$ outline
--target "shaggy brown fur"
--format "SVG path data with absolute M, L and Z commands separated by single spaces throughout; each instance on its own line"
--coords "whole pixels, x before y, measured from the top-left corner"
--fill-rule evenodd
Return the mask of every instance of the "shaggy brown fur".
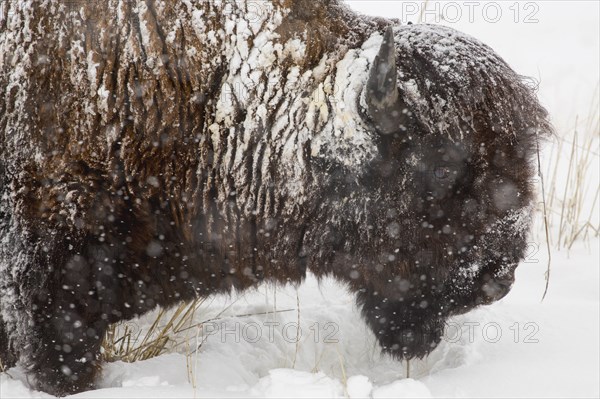
M 35 1 L 11 8 L 0 28 L 0 358 L 11 365 L 19 358 L 41 390 L 60 395 L 93 388 L 100 342 L 109 324 L 196 297 L 249 288 L 265 280 L 299 283 L 309 269 L 318 276 L 333 275 L 356 293 L 364 315 L 385 350 L 399 358 L 423 357 L 440 341 L 444 320 L 453 315 L 496 300 L 509 292 L 515 268 L 523 255 L 532 199 L 530 159 L 537 133 L 550 131 L 544 111 L 518 76 L 484 44 L 445 28 L 411 26 L 395 28 L 396 65 L 403 106 L 386 113 L 402 117 L 395 132 L 383 135 L 373 115 L 352 88 L 334 86 L 344 81 L 345 62 L 369 62 L 368 39 L 378 38 L 393 21 L 357 16 L 335 0 L 259 2 L 261 13 L 250 22 L 250 2 L 222 3 L 141 0 L 74 3 L 55 0 Z M 348 114 L 330 100 L 337 89 L 358 100 L 342 109 L 358 110 Z M 339 134 L 333 124 L 342 117 L 355 133 Z M 253 71 L 254 84 L 239 89 L 230 85 L 247 82 Z M 316 99 L 315 93 L 330 94 L 326 99 Z M 450 71 L 439 66 L 449 61 Z

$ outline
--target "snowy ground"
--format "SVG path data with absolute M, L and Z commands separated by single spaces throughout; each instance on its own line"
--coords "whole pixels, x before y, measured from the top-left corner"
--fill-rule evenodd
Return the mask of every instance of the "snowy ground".
M 546 262 L 543 246 L 533 248 L 529 261 L 519 266 L 515 287 L 507 297 L 492 306 L 481 308 L 450 322 L 444 342 L 425 360 L 410 362 L 410 379 L 405 365 L 380 354 L 373 337 L 360 318 L 352 297 L 332 281 L 316 282 L 312 277 L 296 291 L 293 287 L 263 287 L 242 296 L 218 297 L 199 309 L 199 321 L 219 317 L 211 326 L 200 351 L 186 357 L 187 348 L 149 360 L 130 364 L 117 362 L 106 365 L 101 381 L 101 389 L 74 396 L 84 398 L 279 397 L 596 397 L 600 395 L 599 302 L 599 241 L 576 244 L 571 251 L 552 251 L 552 273 L 548 297 L 541 303 Z M 576 116 L 587 117 L 593 96 L 598 87 L 599 53 L 598 2 L 537 1 L 536 23 L 525 23 L 524 18 L 536 9 L 520 5 L 519 21 L 515 23 L 513 2 L 499 2 L 503 16 L 495 23 L 481 16 L 482 1 L 471 22 L 465 13 L 457 23 L 441 22 L 474 35 L 492 46 L 520 73 L 540 79 L 540 97 L 549 110 L 559 132 L 572 127 Z M 399 1 L 351 1 L 351 6 L 364 12 L 416 21 L 419 17 Z M 50 396 L 31 391 L 20 368 L 14 368 L 0 375 L 0 398 Z M 203 338 L 190 330 L 190 346 Z M 466 2 L 455 2 L 463 13 L 467 12 Z M 299 343 L 295 342 L 298 320 L 301 332 Z M 143 325 L 153 318 L 149 315 L 138 323 Z M 594 191 L 597 180 L 588 182 Z M 426 20 L 436 22 L 430 13 Z

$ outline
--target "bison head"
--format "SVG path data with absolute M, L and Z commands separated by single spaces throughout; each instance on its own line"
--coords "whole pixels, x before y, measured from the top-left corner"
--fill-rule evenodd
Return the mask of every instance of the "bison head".
M 488 46 L 447 28 L 412 25 L 388 29 L 365 82 L 359 107 L 362 111 L 361 119 L 376 139 L 377 154 L 358 175 L 336 167 L 330 169 L 330 199 L 337 218 L 324 220 L 325 230 L 321 243 L 331 248 L 332 272 L 347 281 L 357 293 L 365 317 L 385 350 L 401 358 L 423 357 L 441 340 L 446 320 L 452 316 L 500 299 L 511 289 L 517 264 L 523 258 L 533 196 L 531 160 L 538 131 L 549 131 L 544 109 L 539 105 L 531 89 Z

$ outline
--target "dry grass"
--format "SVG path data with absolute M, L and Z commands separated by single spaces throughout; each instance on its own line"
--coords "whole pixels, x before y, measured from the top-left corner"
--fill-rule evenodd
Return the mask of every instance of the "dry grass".
M 158 309 L 157 314 L 149 327 L 142 328 L 135 321 L 130 321 L 113 324 L 105 335 L 101 348 L 102 361 L 110 362 L 117 361 L 132 362 L 149 359 L 167 353 L 178 351 L 185 353 L 188 358 L 187 365 L 190 383 L 195 384 L 193 372 L 198 357 L 192 359 L 198 352 L 205 340 L 212 331 L 207 334 L 203 334 L 205 327 L 225 318 L 224 314 L 235 304 L 237 300 L 225 307 L 214 317 L 200 321 L 197 314 L 202 312 L 201 306 L 205 305 L 206 299 L 198 299 L 188 303 L 183 303 L 172 309 Z M 283 309 L 270 311 L 231 315 L 227 318 L 239 318 L 294 311 L 298 309 Z
M 545 149 L 548 154 L 545 164 L 545 177 L 547 189 L 545 201 L 548 209 L 548 222 L 550 233 L 549 238 L 551 246 L 556 250 L 571 249 L 574 243 L 579 240 L 587 241 L 597 239 L 599 234 L 599 217 L 598 208 L 600 189 L 598 182 L 600 123 L 598 115 L 598 89 L 589 114 L 585 120 L 577 119 L 572 129 L 564 132 L 559 132 L 558 137 Z
M 600 167 L 600 118 L 598 110 L 599 102 L 599 85 L 597 85 L 587 117 L 583 122 L 577 116 L 573 128 L 560 130 L 545 150 L 545 160 L 543 168 L 540 159 L 539 142 L 537 162 L 541 203 L 539 208 L 541 228 L 534 229 L 534 239 L 539 243 L 544 242 L 547 249 L 547 270 L 545 276 L 546 282 L 542 300 L 547 294 L 550 278 L 552 251 L 570 250 L 577 240 L 588 244 L 592 240 L 598 240 L 600 225 L 598 202 L 600 191 L 599 177 Z M 536 243 L 538 251 L 542 246 Z
M 120 361 L 131 362 L 153 358 L 173 349 L 182 344 L 189 342 L 189 334 L 194 326 L 195 314 L 204 301 L 200 299 L 187 303 L 182 303 L 171 312 L 164 309 L 160 309 L 153 323 L 145 330 L 141 329 L 134 323 L 130 322 L 118 323 L 111 326 L 104 339 L 101 349 L 103 360 L 108 361 Z

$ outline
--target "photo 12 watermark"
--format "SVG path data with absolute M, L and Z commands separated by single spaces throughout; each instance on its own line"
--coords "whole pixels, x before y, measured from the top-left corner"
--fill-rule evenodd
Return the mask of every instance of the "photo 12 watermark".
M 222 343 L 230 342 L 241 343 L 239 342 L 256 343 L 264 339 L 270 343 L 282 340 L 287 343 L 293 344 L 307 341 L 326 344 L 336 344 L 341 342 L 339 325 L 331 321 L 319 322 L 315 321 L 303 327 L 296 322 L 290 322 L 284 323 L 273 321 L 255 322 L 221 322 L 204 322 L 198 329 L 198 339 L 203 342 L 216 340 Z M 516 321 L 509 325 L 505 325 L 494 321 L 483 322 L 467 321 L 462 322 L 448 321 L 445 325 L 442 341 L 452 344 L 462 342 L 473 343 L 478 340 L 482 340 L 487 343 L 497 343 L 503 338 L 517 344 L 528 344 L 541 342 L 538 335 L 540 328 L 536 322 L 520 322 Z M 420 336 L 418 331 L 411 331 L 411 339 L 417 341 L 421 339 L 427 340 L 432 337 Z
M 338 343 L 339 324 L 332 322 L 315 322 L 306 327 L 302 327 L 296 322 L 281 323 L 275 321 L 253 322 L 226 322 L 212 322 L 204 323 L 199 330 L 202 340 L 213 339 L 217 339 L 221 342 L 234 342 L 238 343 L 243 341 L 251 343 L 255 343 L 263 339 L 267 339 L 269 343 L 275 342 L 277 337 L 281 337 L 286 343 L 296 343 L 303 340 L 310 339 L 316 343 Z
M 436 24 L 445 23 L 449 24 L 485 22 L 490 23 L 497 23 L 503 21 L 517 23 L 531 24 L 539 22 L 540 2 L 529 1 L 525 2 L 515 1 L 439 1 L 404 1 L 386 2 L 389 6 L 392 15 L 399 17 L 403 23 L 431 23 Z M 351 5 L 354 0 L 348 0 Z

